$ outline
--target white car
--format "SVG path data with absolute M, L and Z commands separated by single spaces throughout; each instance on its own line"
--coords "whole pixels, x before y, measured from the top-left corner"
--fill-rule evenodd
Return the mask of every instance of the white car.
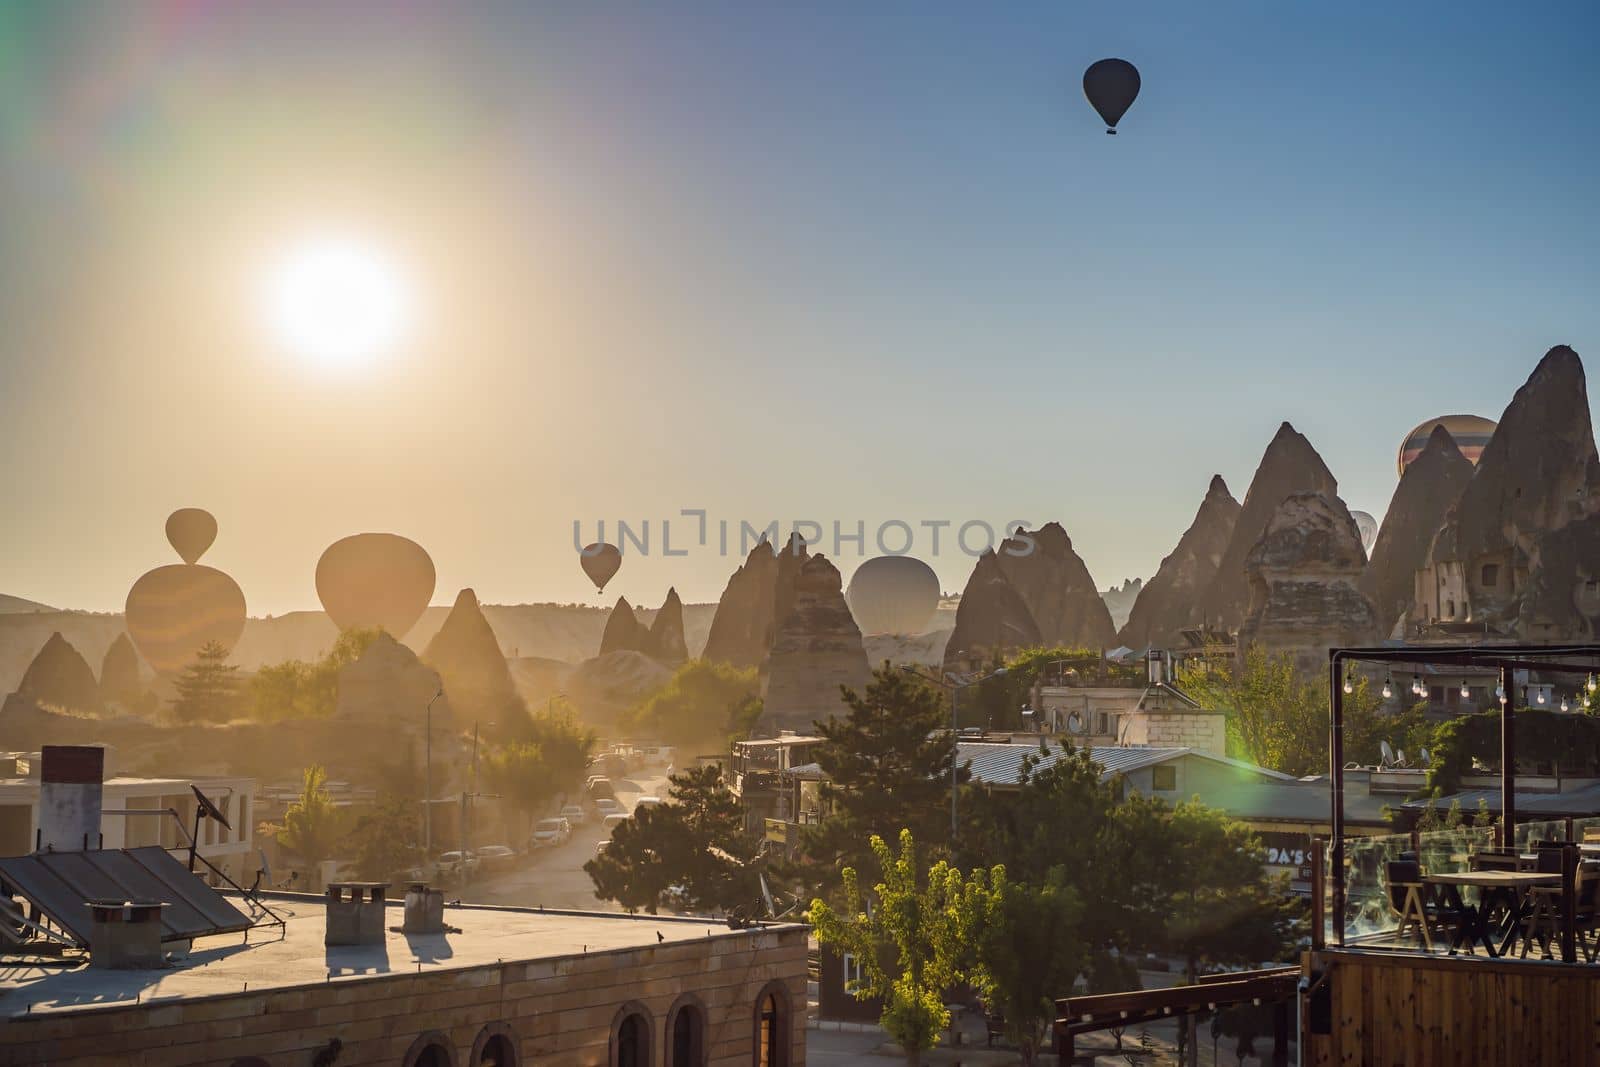
M 617 812 L 605 816 L 602 822 L 603 828 L 607 834 L 608 838 L 615 827 L 629 820 L 630 816 L 625 813 Z
M 558 817 L 538 820 L 530 838 L 531 847 L 537 848 L 558 846 L 565 843 L 571 837 L 571 826 L 567 818 Z
M 517 857 L 513 849 L 504 845 L 489 845 L 482 846 L 475 850 L 477 860 L 485 867 L 495 869 L 505 869 L 514 865 Z
M 566 805 L 560 811 L 559 816 L 568 821 L 572 826 L 582 825 L 586 820 L 586 816 L 582 808 L 577 805 Z
M 623 811 L 622 805 L 614 798 L 604 797 L 598 797 L 592 802 L 596 810 L 603 818 Z
M 644 807 L 652 807 L 661 805 L 662 801 L 660 797 L 652 795 L 640 795 L 635 799 L 634 806 L 634 810 Z
M 443 874 L 457 874 L 464 870 L 469 873 L 477 871 L 481 862 L 472 850 L 464 851 L 449 851 L 441 854 L 437 861 L 437 867 Z

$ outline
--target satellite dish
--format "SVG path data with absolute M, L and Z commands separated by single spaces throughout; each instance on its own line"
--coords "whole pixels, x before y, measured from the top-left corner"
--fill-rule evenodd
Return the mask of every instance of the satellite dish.
M 1394 751 L 1390 744 L 1387 740 L 1380 741 L 1381 761 L 1381 765 L 1386 767 L 1394 763 L 1395 756 Z
M 1397 766 L 1402 767 L 1408 766 L 1404 750 L 1398 750 L 1395 758 Z
M 1085 728 L 1085 724 L 1078 712 L 1072 712 L 1069 716 L 1066 724 L 1069 732 L 1075 734 L 1082 734 Z
M 1421 765 L 1424 767 L 1431 767 L 1431 756 L 1427 748 L 1422 748 L 1420 753 Z
M 231 829 L 228 819 L 216 805 L 201 792 L 199 788 L 191 784 L 191 789 L 195 796 L 201 814 L 205 817 L 213 819 L 221 824 L 226 829 Z

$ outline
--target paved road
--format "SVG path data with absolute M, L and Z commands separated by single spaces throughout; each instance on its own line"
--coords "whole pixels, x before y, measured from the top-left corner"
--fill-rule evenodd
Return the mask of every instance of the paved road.
M 576 909 L 616 909 L 616 904 L 595 898 L 591 879 L 581 868 L 595 854 L 597 844 L 605 838 L 600 816 L 590 811 L 585 823 L 575 827 L 567 844 L 536 850 L 520 860 L 513 870 L 479 877 L 464 890 L 463 899 L 472 903 Z M 612 783 L 618 799 L 630 812 L 639 795 L 664 796 L 667 785 L 664 769 L 652 769 Z

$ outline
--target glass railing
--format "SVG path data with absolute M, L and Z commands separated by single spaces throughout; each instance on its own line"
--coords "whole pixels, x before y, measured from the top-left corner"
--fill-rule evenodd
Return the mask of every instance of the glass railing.
M 1346 945 L 1358 941 L 1377 945 L 1398 929 L 1398 919 L 1390 904 L 1387 879 L 1387 864 L 1402 859 L 1404 854 L 1415 852 L 1417 861 L 1425 874 L 1451 873 L 1469 870 L 1472 853 L 1494 846 L 1493 827 L 1464 826 L 1416 834 L 1397 834 L 1345 839 L 1346 893 L 1343 921 Z M 1330 876 L 1325 899 L 1329 943 L 1337 943 L 1333 914 Z
M 1567 835 L 1566 819 L 1517 823 L 1513 839 L 1519 853 L 1532 852 L 1535 842 L 1565 840 Z

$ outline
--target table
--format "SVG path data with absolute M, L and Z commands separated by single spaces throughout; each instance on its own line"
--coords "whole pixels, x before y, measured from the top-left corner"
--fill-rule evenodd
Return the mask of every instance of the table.
M 1536 886 L 1560 884 L 1561 874 L 1495 870 L 1433 874 L 1424 876 L 1425 883 L 1443 887 L 1453 905 L 1462 916 L 1450 949 L 1453 955 L 1464 943 L 1480 942 L 1491 957 L 1504 956 L 1515 936 L 1521 921 L 1528 913 L 1528 891 Z M 1486 918 L 1491 898 L 1503 894 L 1510 903 L 1505 932 L 1498 946 L 1491 939 Z M 1460 887 L 1474 887 L 1483 891 L 1478 906 L 1467 905 L 1460 896 Z

